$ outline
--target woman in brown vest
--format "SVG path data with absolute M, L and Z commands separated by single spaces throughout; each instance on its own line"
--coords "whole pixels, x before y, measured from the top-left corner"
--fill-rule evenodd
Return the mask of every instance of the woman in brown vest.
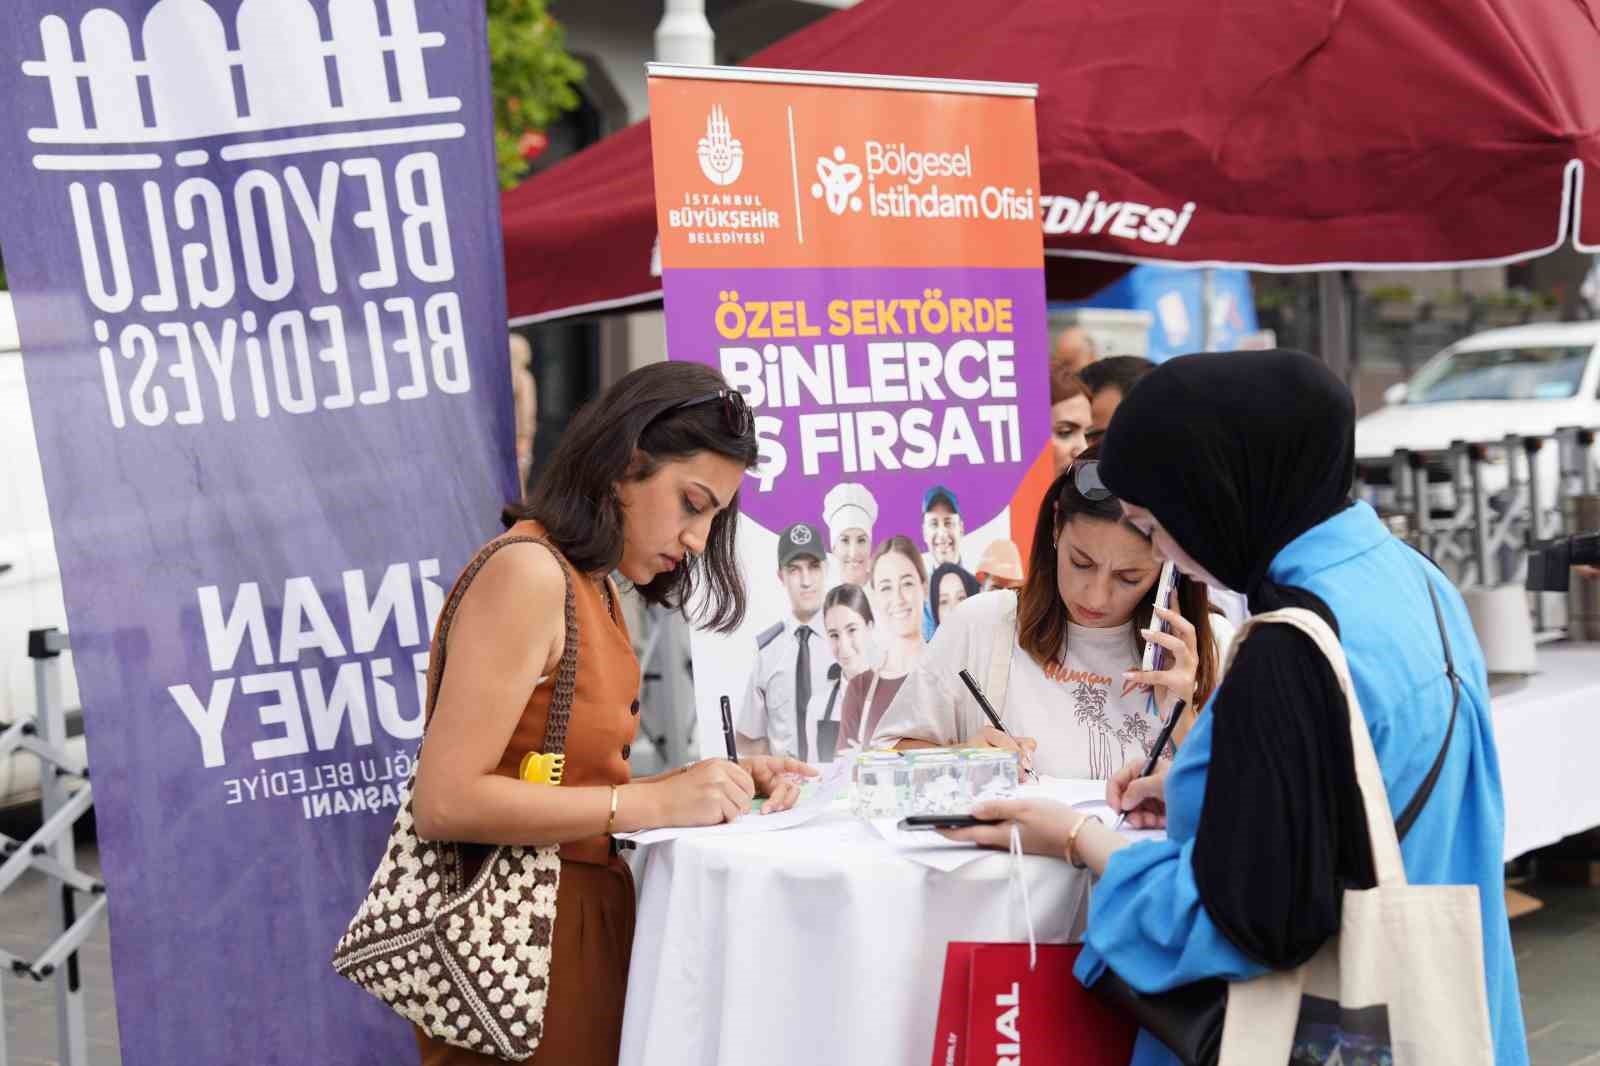
M 479 553 L 457 584 L 468 582 L 456 608 L 439 620 L 447 652 L 413 790 L 416 827 L 422 837 L 487 845 L 560 843 L 562 860 L 543 1035 L 532 1063 L 584 1066 L 617 1062 L 636 901 L 628 868 L 616 855 L 610 833 L 657 827 L 717 824 L 746 814 L 756 793 L 766 794 L 768 812 L 792 805 L 799 792 L 792 775 L 813 772 L 799 762 L 768 757 L 708 760 L 649 778 L 631 779 L 628 759 L 638 723 L 640 672 L 609 573 L 617 569 L 647 602 L 675 607 L 698 603 L 697 623 L 724 632 L 739 625 L 747 602 L 734 555 L 739 484 L 758 456 L 750 410 L 714 370 L 697 364 L 665 362 L 633 371 L 575 417 L 529 500 L 509 513 L 519 521 Z M 523 755 L 541 749 L 564 642 L 576 635 L 580 649 L 560 787 L 526 783 L 518 778 Z M 417 1031 L 423 1066 L 496 1062 Z M 576 633 L 569 634 L 563 616 L 568 573 L 575 593 Z

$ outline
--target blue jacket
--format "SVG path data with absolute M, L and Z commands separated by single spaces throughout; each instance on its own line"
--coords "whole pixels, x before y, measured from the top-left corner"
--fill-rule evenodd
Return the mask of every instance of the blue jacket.
M 1268 570 L 1273 581 L 1303 587 L 1322 597 L 1337 618 L 1352 677 L 1395 813 L 1411 800 L 1437 755 L 1450 717 L 1451 687 L 1444 673 L 1442 644 L 1424 580 L 1435 586 L 1463 687 L 1456 730 L 1434 792 L 1401 846 L 1406 872 L 1412 883 L 1477 884 L 1481 901 L 1488 1004 L 1498 1066 L 1522 1066 L 1529 1061 L 1503 891 L 1503 804 L 1484 660 L 1464 604 L 1455 587 L 1410 548 L 1391 536 L 1370 507 L 1360 502 L 1303 534 L 1280 552 Z M 1177 754 L 1166 783 L 1169 840 L 1126 847 L 1114 855 L 1092 895 L 1085 948 L 1075 971 L 1082 982 L 1092 985 L 1108 965 L 1140 991 L 1161 991 L 1206 977 L 1245 979 L 1262 973 L 1213 925 L 1198 896 L 1191 860 L 1212 745 L 1211 714 L 1207 709 Z M 1139 1066 L 1173 1063 L 1176 1059 L 1147 1033 L 1141 1033 L 1132 1061 Z

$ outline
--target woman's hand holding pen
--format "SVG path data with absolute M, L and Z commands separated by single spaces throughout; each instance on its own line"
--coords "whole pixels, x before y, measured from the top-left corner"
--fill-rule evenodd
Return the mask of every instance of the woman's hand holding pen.
M 1164 720 L 1179 699 L 1193 705 L 1199 661 L 1195 628 L 1181 613 L 1158 607 L 1154 613 L 1168 625 L 1170 632 L 1162 632 L 1153 628 L 1141 631 L 1145 641 L 1159 645 L 1168 652 L 1171 662 L 1165 670 L 1148 671 L 1132 670 L 1124 673 L 1124 681 L 1131 685 L 1155 686 L 1158 705 Z
M 974 745 L 1017 751 L 1024 770 L 1031 770 L 1033 757 L 1037 747 L 1037 742 L 1034 738 L 1022 737 L 1012 738 L 1002 731 L 991 726 L 986 726 L 973 740 Z
M 739 759 L 738 763 L 752 778 L 757 794 L 766 797 L 761 808 L 761 814 L 776 813 L 793 807 L 800 797 L 803 778 L 817 776 L 817 769 L 797 759 L 772 756 L 753 756 Z
M 641 783 L 641 787 L 651 789 L 660 817 L 651 821 L 657 826 L 700 826 L 731 822 L 750 810 L 755 784 L 749 772 L 734 762 L 719 758 L 702 760 L 671 776 L 656 781 Z
M 1141 757 L 1129 761 L 1107 781 L 1106 800 L 1112 810 L 1126 813 L 1126 825 L 1138 829 L 1163 829 L 1166 824 L 1164 793 L 1165 781 L 1170 765 L 1170 760 L 1161 760 L 1149 776 L 1141 777 L 1148 759 Z

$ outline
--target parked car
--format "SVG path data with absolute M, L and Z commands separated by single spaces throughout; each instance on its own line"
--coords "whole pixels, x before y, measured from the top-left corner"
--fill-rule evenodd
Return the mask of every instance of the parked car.
M 29 631 L 47 627 L 67 628 L 63 594 L 27 391 L 24 384 L 20 343 L 10 294 L 0 290 L 0 729 L 36 711 L 34 662 L 26 656 Z M 37 801 L 39 759 L 25 752 L 0 761 L 0 807 L 17 806 Z M 69 652 L 64 655 L 63 688 L 73 755 L 80 760 L 84 755 L 78 692 Z
M 1394 506 L 1390 467 L 1394 452 L 1402 448 L 1425 454 L 1430 484 L 1430 507 L 1436 511 L 1454 511 L 1456 502 L 1447 452 L 1454 440 L 1490 444 L 1484 480 L 1490 494 L 1498 493 L 1509 483 L 1508 454 L 1498 443 L 1509 435 L 1548 436 L 1567 426 L 1600 427 L 1600 322 L 1523 325 L 1477 333 L 1453 344 L 1425 363 L 1408 382 L 1396 384 L 1385 395 L 1386 406 L 1358 420 L 1356 427 L 1356 453 L 1363 477 L 1380 507 Z M 1541 449 L 1534 463 L 1543 502 L 1554 502 L 1559 466 L 1558 450 L 1553 444 Z

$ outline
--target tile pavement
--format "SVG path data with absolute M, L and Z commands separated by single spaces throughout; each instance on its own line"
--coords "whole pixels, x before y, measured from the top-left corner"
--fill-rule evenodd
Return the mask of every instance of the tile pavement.
M 1536 882 L 1523 887 L 1546 902 L 1543 909 L 1513 922 L 1512 933 L 1522 987 L 1532 1066 L 1600 1066 L 1600 889 Z M 0 977 L 5 1012 L 6 1044 L 11 1066 L 56 1066 L 58 1059 L 53 987 L 9 975 Z M 103 924 L 82 950 L 88 1058 L 91 1066 L 118 1066 L 120 1060 L 115 1006 L 111 991 L 111 961 L 107 932 Z M 47 916 L 44 878 L 29 874 L 0 899 L 0 948 L 28 956 L 43 948 Z M 80 850 L 80 866 L 98 871 L 98 859 L 92 843 Z
M 1534 882 L 1525 889 L 1546 903 L 1543 909 L 1512 922 L 1512 934 L 1523 997 L 1532 1066 L 1600 1066 L 1600 888 Z
M 54 984 L 6 974 L 0 977 L 0 995 L 4 1003 L 6 1048 L 10 1066 L 56 1066 L 59 1060 Z M 107 928 L 103 921 L 80 951 L 80 971 L 84 997 L 88 1063 L 92 1066 L 117 1066 L 121 1062 L 111 981 L 111 961 Z M 29 872 L 0 898 L 0 948 L 27 959 L 36 956 L 48 944 L 48 881 L 40 875 Z M 98 858 L 92 843 L 79 849 L 79 867 L 99 874 Z M 0 824 L 0 829 L 13 835 L 25 835 L 29 829 Z

